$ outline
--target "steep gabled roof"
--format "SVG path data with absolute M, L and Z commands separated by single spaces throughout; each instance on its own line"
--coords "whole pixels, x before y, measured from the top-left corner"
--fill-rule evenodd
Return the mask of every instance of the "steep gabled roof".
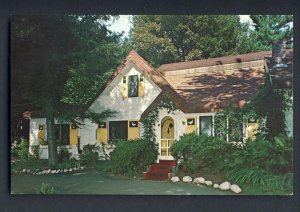
M 118 66 L 115 71 L 98 92 L 95 98 L 88 106 L 85 110 L 87 110 L 105 89 L 115 78 L 123 69 L 127 64 L 132 63 L 146 76 L 152 80 L 162 91 L 162 93 L 167 94 L 175 103 L 180 109 L 182 107 L 179 103 L 180 96 L 179 96 L 161 74 L 155 70 L 153 66 L 152 66 L 138 54 L 135 50 L 131 50 L 126 58 L 121 65 Z

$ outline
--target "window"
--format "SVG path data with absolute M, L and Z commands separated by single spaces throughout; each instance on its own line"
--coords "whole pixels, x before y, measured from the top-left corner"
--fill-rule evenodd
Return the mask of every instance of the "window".
M 138 75 L 131 75 L 133 76 L 129 76 L 128 79 L 128 97 L 138 97 Z
M 120 139 L 128 139 L 128 122 L 126 121 L 110 121 L 109 124 L 109 140 Z
M 211 125 L 213 125 L 212 120 L 212 116 L 201 116 L 199 117 L 200 127 L 200 134 L 204 134 L 204 133 L 210 136 L 212 135 L 213 126 Z
M 70 125 L 68 124 L 56 124 L 55 127 L 55 138 L 58 144 L 61 145 L 69 145 L 70 143 Z

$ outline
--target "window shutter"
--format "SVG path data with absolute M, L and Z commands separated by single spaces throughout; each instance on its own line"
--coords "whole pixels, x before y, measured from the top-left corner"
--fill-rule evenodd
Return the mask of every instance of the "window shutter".
M 145 94 L 145 80 L 143 75 L 140 75 L 140 78 L 138 88 L 138 95 L 139 97 L 143 97 Z
M 131 140 L 140 138 L 140 134 L 139 132 L 140 128 L 139 125 L 139 121 L 137 120 L 129 120 L 128 123 L 128 140 Z
M 45 124 L 41 124 L 43 125 L 39 125 L 38 136 L 38 141 L 40 145 L 46 145 L 45 138 Z
M 187 122 L 186 125 L 187 123 L 186 129 L 186 133 L 190 133 L 197 132 L 197 117 L 195 116 L 196 117 L 187 118 Z
M 78 130 L 77 126 L 76 126 L 72 124 L 70 126 L 70 145 L 77 145 L 78 143 Z
M 121 93 L 123 98 L 128 98 L 128 82 L 126 81 L 128 81 L 126 76 L 123 76 L 121 89 Z
M 248 122 L 247 125 L 247 130 L 246 128 L 247 134 L 247 138 L 252 139 L 250 140 L 254 140 L 256 138 L 255 134 L 258 132 L 259 124 L 258 120 L 255 122 Z
M 105 122 L 102 122 L 98 125 L 96 136 L 97 134 L 96 138 L 98 142 L 107 143 L 108 139 L 108 128 L 107 124 L 109 123 Z

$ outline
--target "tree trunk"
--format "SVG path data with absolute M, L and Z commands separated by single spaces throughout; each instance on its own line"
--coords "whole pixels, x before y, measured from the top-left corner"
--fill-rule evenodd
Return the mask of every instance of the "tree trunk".
M 49 117 L 48 116 L 46 121 L 47 127 L 47 132 L 48 150 L 48 162 L 49 166 L 53 167 L 57 165 L 58 161 L 57 146 L 55 139 L 55 128 L 54 117 L 52 116 Z

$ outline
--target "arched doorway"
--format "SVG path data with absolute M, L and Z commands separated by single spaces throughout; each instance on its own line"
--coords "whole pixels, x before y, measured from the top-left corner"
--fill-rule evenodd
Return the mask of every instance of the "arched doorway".
M 161 138 L 160 149 L 160 153 L 161 159 L 170 159 L 171 155 L 170 152 L 170 148 L 174 142 L 174 121 L 171 117 L 167 116 L 163 118 L 161 122 Z

